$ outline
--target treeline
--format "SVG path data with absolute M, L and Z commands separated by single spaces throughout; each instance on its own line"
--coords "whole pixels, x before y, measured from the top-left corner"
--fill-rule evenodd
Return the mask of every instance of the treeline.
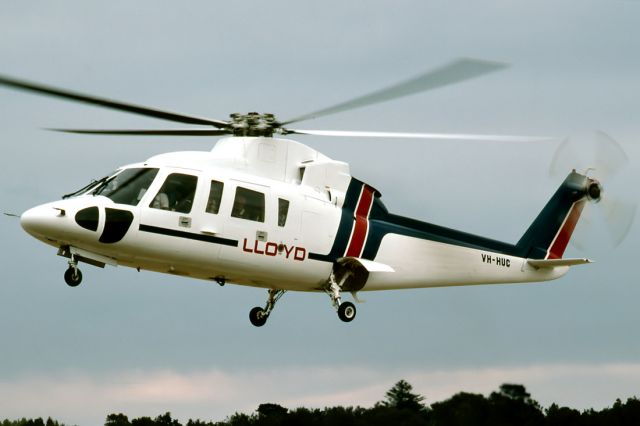
M 0 426 L 65 426 L 65 425 L 54 420 L 50 418 L 43 420 L 42 418 L 32 419 L 27 419 L 23 418 L 23 419 L 11 421 L 7 420 L 0 422 Z
M 291 410 L 274 403 L 261 404 L 253 414 L 236 413 L 219 422 L 192 420 L 183 425 L 168 412 L 155 418 L 141 417 L 129 420 L 125 414 L 108 414 L 104 426 L 335 426 L 418 425 L 423 426 L 513 426 L 587 426 L 640 425 L 640 399 L 633 397 L 624 402 L 618 399 L 612 406 L 598 411 L 591 409 L 582 411 L 553 404 L 544 410 L 531 396 L 522 385 L 504 384 L 495 392 L 486 397 L 480 394 L 461 392 L 446 400 L 426 406 L 424 397 L 415 393 L 408 382 L 401 380 L 386 392 L 384 400 L 377 403 L 372 408 L 352 407 L 330 407 L 322 409 L 297 408 Z M 45 423 L 42 419 L 29 420 L 24 419 L 16 421 L 3 421 L 0 426 L 65 426 L 49 418 Z

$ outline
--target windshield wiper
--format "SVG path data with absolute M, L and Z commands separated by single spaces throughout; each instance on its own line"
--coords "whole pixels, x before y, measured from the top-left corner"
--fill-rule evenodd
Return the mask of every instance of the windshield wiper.
M 82 188 L 72 193 L 66 194 L 62 196 L 62 199 L 67 199 L 81 194 L 87 191 L 93 187 L 98 186 L 100 187 L 106 184 L 106 182 L 109 178 L 109 176 L 106 176 L 98 180 L 92 180 L 89 184 Z M 95 191 L 100 188 L 98 188 L 94 191 L 95 194 Z
M 101 194 L 101 193 L 107 186 L 116 176 L 108 176 L 101 179 L 97 182 L 97 184 L 96 188 L 91 191 L 91 194 L 95 196 Z

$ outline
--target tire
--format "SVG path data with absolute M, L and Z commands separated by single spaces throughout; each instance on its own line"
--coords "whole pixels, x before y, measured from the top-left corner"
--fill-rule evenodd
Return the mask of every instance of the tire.
M 82 281 L 82 274 L 80 270 L 76 268 L 76 269 L 70 267 L 66 271 L 64 275 L 64 279 L 67 284 L 71 287 L 77 287 Z
M 268 318 L 268 317 L 265 313 L 264 309 L 260 307 L 255 307 L 250 311 L 249 316 L 249 318 L 253 326 L 259 327 L 263 326 L 266 322 Z
M 338 315 L 340 319 L 344 322 L 351 322 L 355 318 L 356 314 L 356 309 L 354 304 L 350 302 L 343 302 L 338 309 Z

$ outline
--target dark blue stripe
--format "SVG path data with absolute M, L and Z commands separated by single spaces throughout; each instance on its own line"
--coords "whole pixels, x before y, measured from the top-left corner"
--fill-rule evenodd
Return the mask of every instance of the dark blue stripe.
M 376 256 L 384 236 L 390 233 L 424 239 L 442 243 L 519 257 L 538 258 L 544 258 L 547 250 L 574 202 L 585 196 L 585 176 L 575 173 L 571 173 L 555 193 L 517 244 L 511 244 L 420 221 L 388 213 L 381 201 L 377 197 L 370 218 L 370 232 L 362 258 L 373 260 Z
M 139 231 L 169 236 L 189 239 L 234 247 L 238 247 L 238 241 L 229 239 L 206 235 L 187 232 L 164 228 L 141 224 L 139 227 Z
M 384 220 L 370 219 L 370 233 L 362 257 L 371 260 L 375 259 L 382 240 L 386 234 L 394 234 L 453 245 L 511 255 L 515 255 L 517 248 L 515 245 L 475 235 L 452 229 L 395 215 L 389 214 Z
M 547 250 L 574 202 L 585 196 L 585 187 L 586 177 L 574 172 L 569 175 L 555 193 L 516 245 L 491 239 L 389 213 L 380 199 L 380 195 L 377 191 L 369 218 L 369 232 L 362 258 L 374 261 L 382 240 L 386 234 L 396 234 L 453 245 L 519 257 L 544 258 Z M 363 182 L 353 179 L 349 186 L 336 239 L 329 254 L 309 253 L 309 259 L 333 262 L 344 255 L 354 222 L 354 213 Z
M 339 224 L 337 234 L 329 254 L 309 253 L 308 258 L 314 260 L 333 262 L 337 259 L 344 256 L 350 237 L 354 222 L 354 213 L 364 183 L 354 178 L 352 178 L 348 187 L 342 209 L 341 219 Z

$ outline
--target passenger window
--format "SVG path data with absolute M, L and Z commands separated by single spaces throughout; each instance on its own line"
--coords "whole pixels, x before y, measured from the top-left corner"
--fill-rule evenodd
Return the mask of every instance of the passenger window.
M 241 187 L 237 187 L 231 216 L 244 219 L 261 222 L 264 222 L 265 200 L 265 195 L 262 193 Z
M 207 213 L 218 214 L 220 206 L 223 188 L 223 183 L 218 181 L 211 181 L 210 191 L 207 203 L 206 210 Z
M 192 206 L 197 183 L 197 176 L 174 173 L 168 176 L 158 193 L 150 204 L 150 207 L 158 209 L 173 211 L 181 213 L 190 213 Z
M 289 206 L 289 201 L 284 199 L 279 198 L 278 201 L 278 226 L 283 227 L 285 226 L 287 218 Z

